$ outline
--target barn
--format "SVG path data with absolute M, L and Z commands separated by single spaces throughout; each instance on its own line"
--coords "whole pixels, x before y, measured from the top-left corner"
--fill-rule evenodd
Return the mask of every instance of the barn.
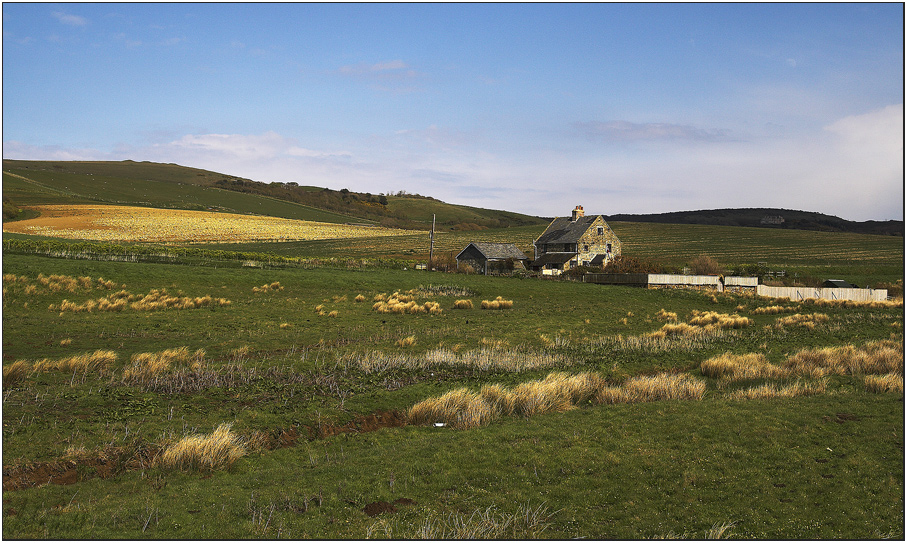
M 488 275 L 489 271 L 496 272 L 506 272 L 515 269 L 525 269 L 528 259 L 524 253 L 513 244 L 507 243 L 496 243 L 472 242 L 456 256 L 458 271 L 462 265 L 468 265 L 478 272 Z

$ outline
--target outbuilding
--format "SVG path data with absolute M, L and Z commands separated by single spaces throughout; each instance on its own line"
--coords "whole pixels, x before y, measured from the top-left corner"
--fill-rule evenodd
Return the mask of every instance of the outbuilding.
M 513 244 L 507 243 L 472 242 L 456 256 L 458 271 L 462 265 L 468 265 L 478 272 L 488 275 L 489 271 L 511 271 L 515 269 L 525 269 L 528 259 L 524 253 Z

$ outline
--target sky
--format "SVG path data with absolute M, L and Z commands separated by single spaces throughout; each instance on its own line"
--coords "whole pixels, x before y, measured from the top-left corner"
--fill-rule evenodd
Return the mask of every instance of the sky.
M 826 213 L 850 220 L 904 220 L 904 5 L 899 3 L 690 3 L 451 3 L 313 3 L 6 3 L 2 7 L 3 159 L 129 160 L 174 163 L 267 182 L 288 182 L 377 194 L 416 193 L 459 204 L 551 217 L 568 215 L 577 204 L 589 214 L 654 213 L 705 209 L 770 207 Z

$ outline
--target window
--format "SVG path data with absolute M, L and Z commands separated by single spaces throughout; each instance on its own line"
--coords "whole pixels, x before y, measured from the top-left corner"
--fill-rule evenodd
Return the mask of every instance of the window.
M 604 227 L 600 226 L 598 227 L 597 228 L 597 234 L 600 236 L 604 235 Z

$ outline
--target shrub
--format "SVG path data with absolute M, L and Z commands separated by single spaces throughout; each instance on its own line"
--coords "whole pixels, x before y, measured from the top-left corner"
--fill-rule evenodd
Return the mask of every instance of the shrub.
M 692 260 L 689 264 L 692 273 L 696 275 L 717 275 L 721 273 L 721 267 L 714 259 L 706 255 L 700 255 Z

